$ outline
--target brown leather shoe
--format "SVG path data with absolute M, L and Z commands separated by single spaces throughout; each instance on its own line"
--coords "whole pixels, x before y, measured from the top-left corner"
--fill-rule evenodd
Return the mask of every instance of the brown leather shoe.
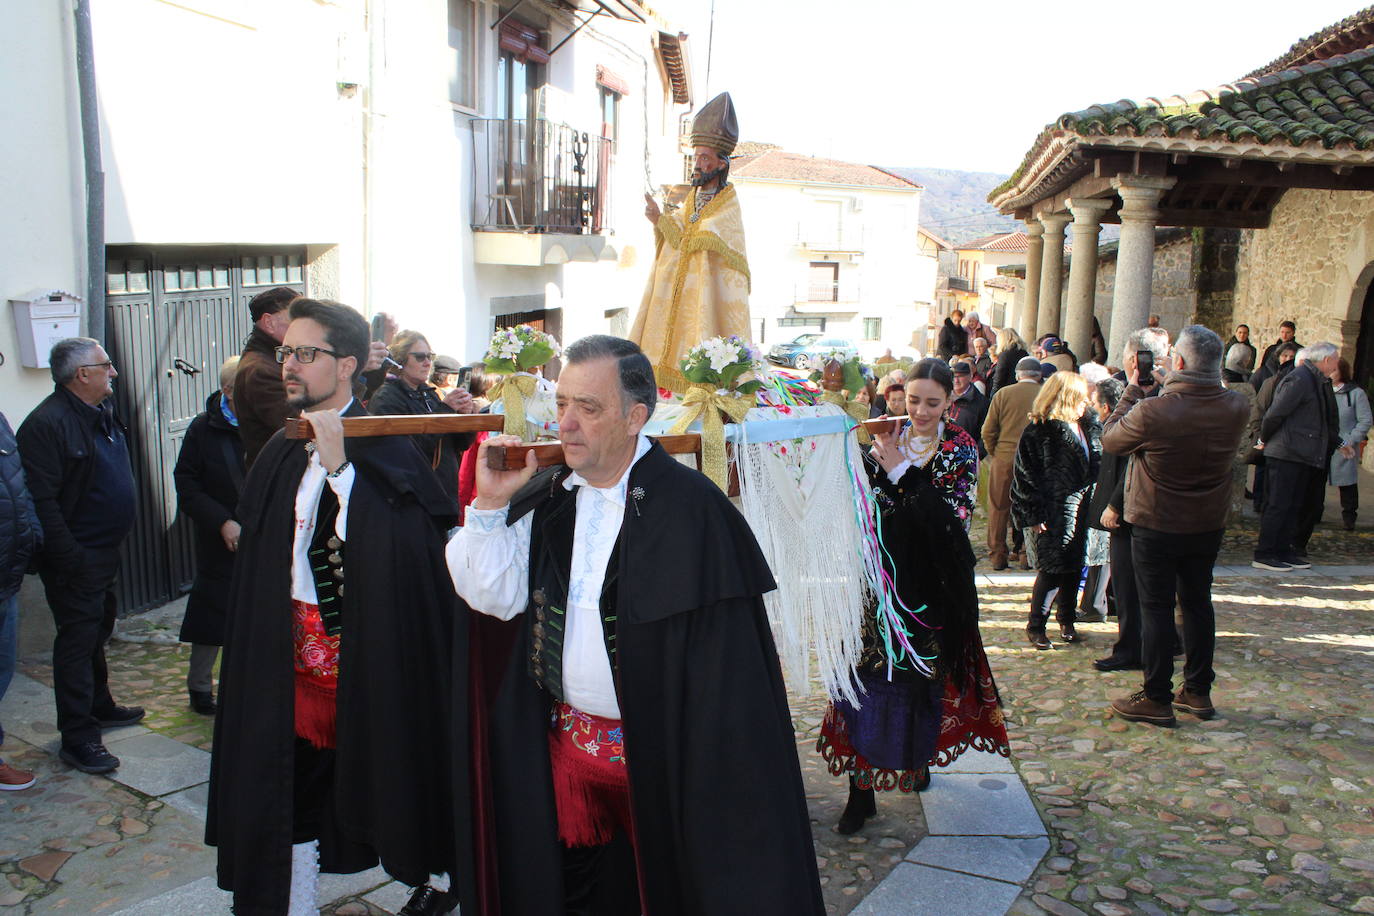
M 1111 706 L 1114 713 L 1124 720 L 1143 722 L 1162 727 L 1174 727 L 1178 724 L 1170 703 L 1151 700 L 1143 689 L 1129 696 L 1113 700 Z
M 1194 715 L 1201 719 L 1210 720 L 1216 716 L 1216 711 L 1210 700 L 1210 695 L 1190 692 L 1186 687 L 1180 688 L 1173 701 L 1173 706 L 1177 709 Z
M 1061 624 L 1059 627 L 1062 641 L 1068 643 L 1072 643 L 1081 641 L 1081 637 L 1077 633 L 1074 624 Z
M 1025 631 L 1030 645 L 1039 650 L 1048 650 L 1052 648 L 1051 644 L 1044 629 L 1036 629 L 1028 627 Z

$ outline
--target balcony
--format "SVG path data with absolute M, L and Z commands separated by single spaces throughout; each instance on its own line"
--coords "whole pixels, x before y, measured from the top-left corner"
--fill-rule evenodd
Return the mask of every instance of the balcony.
M 860 283 L 856 280 L 848 280 L 842 283 L 829 283 L 814 281 L 798 283 L 794 288 L 793 304 L 797 311 L 813 312 L 820 311 L 854 311 L 861 300 Z M 841 306 L 848 308 L 836 308 Z
M 608 243 L 610 204 L 610 160 L 614 143 L 599 135 L 543 120 L 474 119 L 471 123 L 473 134 L 473 203 L 474 255 L 476 262 L 517 266 L 545 266 L 577 261 L 615 260 L 616 253 Z
M 947 278 L 949 289 L 955 291 L 970 292 L 974 292 L 975 290 L 973 281 L 962 277 L 951 276 Z

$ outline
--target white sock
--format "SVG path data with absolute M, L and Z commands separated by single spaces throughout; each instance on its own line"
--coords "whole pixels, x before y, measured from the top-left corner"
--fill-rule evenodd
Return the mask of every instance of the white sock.
M 292 876 L 288 916 L 318 916 L 317 889 L 319 872 L 318 855 L 318 840 L 292 845 Z
M 449 892 L 451 885 L 448 873 L 431 874 L 428 884 L 436 890 L 443 892 Z

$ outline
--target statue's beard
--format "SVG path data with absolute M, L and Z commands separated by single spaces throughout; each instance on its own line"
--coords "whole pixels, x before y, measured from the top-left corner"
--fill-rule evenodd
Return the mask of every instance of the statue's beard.
M 710 172 L 704 173 L 695 170 L 690 184 L 695 187 L 703 187 L 709 184 L 716 183 L 719 179 L 723 177 L 726 171 L 724 166 Z

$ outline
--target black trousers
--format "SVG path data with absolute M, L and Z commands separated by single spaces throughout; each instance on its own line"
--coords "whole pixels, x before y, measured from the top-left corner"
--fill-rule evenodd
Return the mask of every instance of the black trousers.
M 1110 653 L 1112 657 L 1138 664 L 1141 658 L 1141 619 L 1133 558 L 1133 541 L 1130 527 L 1123 524 L 1110 533 L 1109 543 L 1111 578 L 1118 624 L 1118 638 Z
M 1323 468 L 1309 467 L 1305 490 L 1298 508 L 1297 520 L 1293 537 L 1294 548 L 1297 553 L 1305 555 L 1312 534 L 1323 513 L 1326 493 L 1327 471 Z
M 1314 508 L 1310 505 L 1314 486 L 1319 492 L 1324 485 L 1325 470 L 1296 462 L 1268 457 L 1265 462 L 1266 474 L 1266 496 L 1261 518 L 1259 537 L 1254 555 L 1256 559 L 1284 559 L 1297 550 L 1301 524 L 1305 527 L 1305 534 L 1300 547 L 1305 548 L 1315 522 L 1315 516 L 1309 522 L 1308 517 Z M 1319 517 L 1322 502 L 1319 495 L 1315 508 Z
M 40 575 L 57 630 L 53 650 L 53 674 L 58 726 L 64 745 L 73 745 L 102 739 L 99 718 L 112 712 L 115 704 L 108 687 L 108 672 L 104 650 L 116 620 L 116 600 L 112 589 L 119 567 L 119 548 L 87 548 L 81 568 L 64 570 L 46 564 L 40 568 Z
M 1357 517 L 1358 503 L 1358 484 L 1352 484 L 1339 486 L 1340 502 L 1343 520 L 1349 523 L 1353 523 Z
M 1056 612 L 1056 621 L 1061 624 L 1072 625 L 1074 621 L 1076 599 L 1080 575 L 1078 571 L 1067 573 L 1052 573 L 1038 570 L 1033 588 L 1028 621 L 1028 629 L 1045 630 L 1052 603 Z
M 1213 569 L 1224 529 L 1201 533 L 1183 534 L 1156 531 L 1136 525 L 1132 530 L 1132 555 L 1140 607 L 1142 660 L 1146 695 L 1158 702 L 1172 701 L 1175 597 L 1180 608 L 1185 657 L 1183 684 L 1191 693 L 1209 694 L 1214 679 L 1215 617 L 1211 594 Z M 1271 488 L 1270 499 L 1278 494 Z

